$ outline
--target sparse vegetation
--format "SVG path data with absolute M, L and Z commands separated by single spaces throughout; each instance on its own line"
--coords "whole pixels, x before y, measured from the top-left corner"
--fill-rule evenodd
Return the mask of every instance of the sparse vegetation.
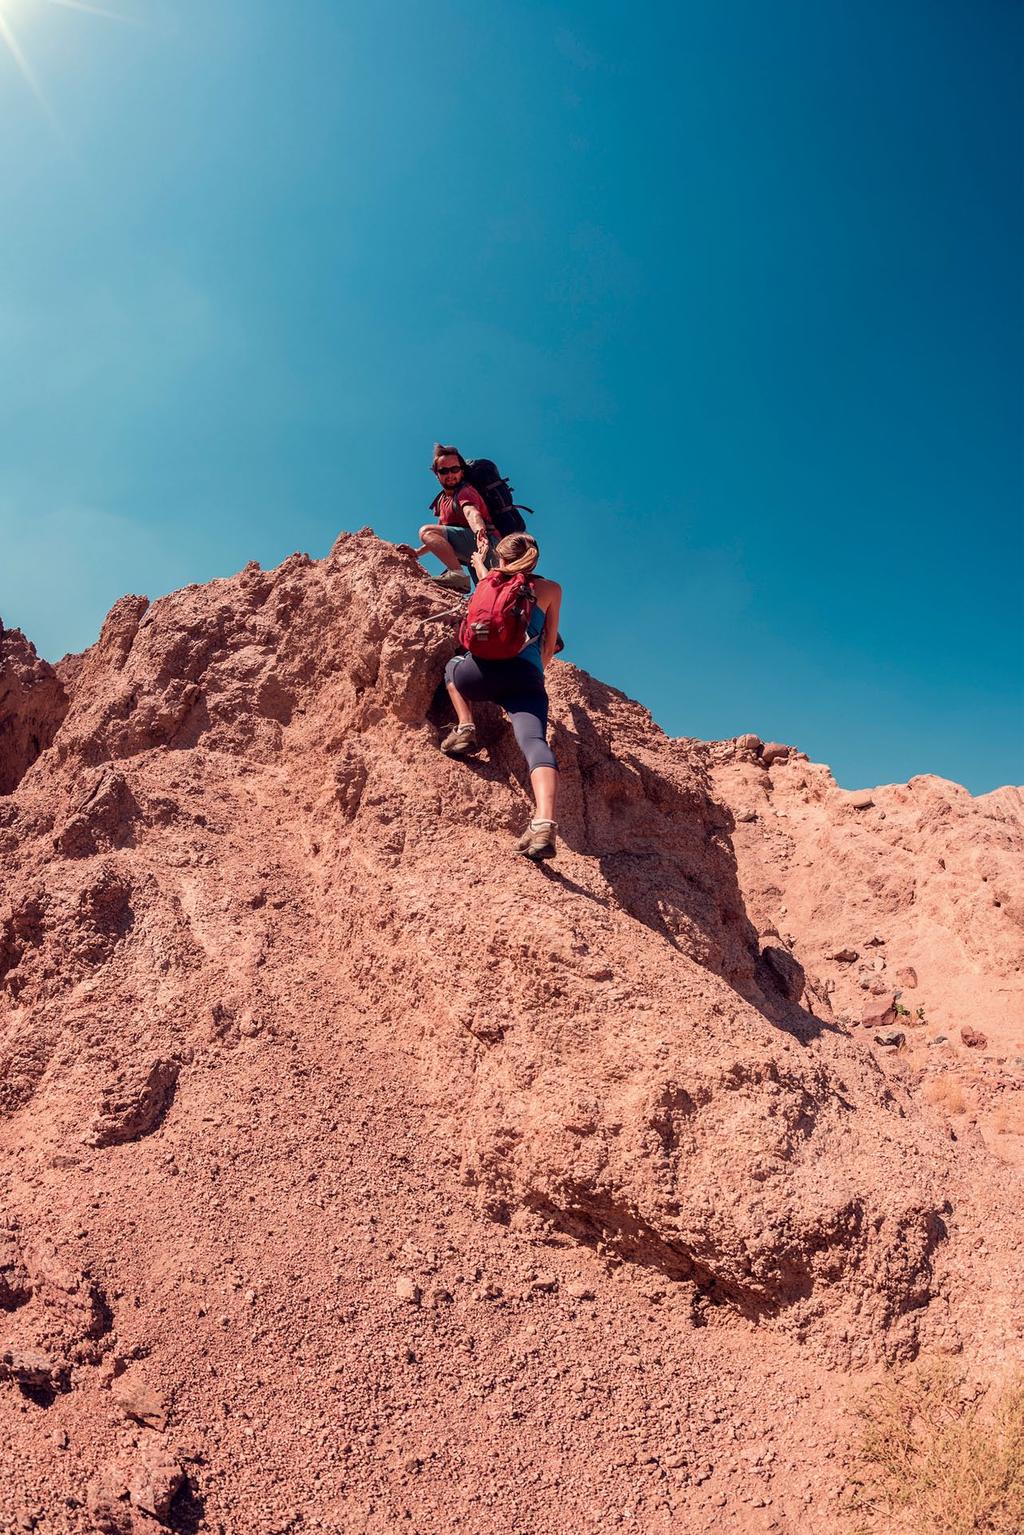
M 858 1535 L 951 1535 L 1019 1535 L 1024 1528 L 1024 1375 L 982 1391 L 972 1390 L 947 1362 L 919 1368 L 899 1379 L 889 1379 L 874 1391 L 859 1411 L 864 1430 L 859 1452 L 859 1492 L 851 1511 L 858 1520 Z
M 918 1026 L 925 1026 L 928 1022 L 926 1015 L 924 1006 L 918 1006 L 915 1011 L 915 1018 Z
M 922 1094 L 924 1101 L 951 1116 L 965 1113 L 967 1102 L 962 1085 L 956 1078 L 947 1073 L 936 1077 L 925 1085 Z

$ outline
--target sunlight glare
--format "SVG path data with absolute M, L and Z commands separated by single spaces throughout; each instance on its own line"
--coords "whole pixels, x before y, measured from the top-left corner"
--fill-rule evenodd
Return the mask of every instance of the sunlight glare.
M 56 126 L 56 120 L 13 30 L 8 13 L 13 8 L 14 0 L 0 0 L 0 39 L 6 46 L 22 76 L 51 122 Z
M 45 96 L 14 30 L 11 18 L 15 13 L 22 17 L 30 6 L 45 4 L 115 21 L 131 23 L 133 18 L 94 4 L 89 0 L 0 0 L 0 45 L 5 46 L 19 71 L 54 127 L 59 127 L 56 117 Z
M 45 3 L 64 8 L 75 10 L 107 19 L 123 22 L 132 22 L 132 18 L 111 10 L 89 3 L 85 0 L 45 0 Z

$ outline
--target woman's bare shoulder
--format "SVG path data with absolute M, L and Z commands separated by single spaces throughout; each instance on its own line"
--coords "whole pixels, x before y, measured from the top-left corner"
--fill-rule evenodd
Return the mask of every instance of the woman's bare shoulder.
M 557 595 L 561 595 L 562 589 L 561 585 L 557 582 L 548 578 L 542 577 L 537 577 L 535 583 L 538 597 L 544 596 L 551 597 Z

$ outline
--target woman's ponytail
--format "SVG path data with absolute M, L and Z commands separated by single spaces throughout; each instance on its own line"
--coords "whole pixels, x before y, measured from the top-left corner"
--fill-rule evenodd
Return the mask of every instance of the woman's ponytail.
M 500 540 L 495 547 L 495 551 L 501 561 L 504 570 L 514 573 L 531 573 L 535 568 L 539 559 L 539 548 L 535 539 L 530 535 L 523 533 L 513 533 Z

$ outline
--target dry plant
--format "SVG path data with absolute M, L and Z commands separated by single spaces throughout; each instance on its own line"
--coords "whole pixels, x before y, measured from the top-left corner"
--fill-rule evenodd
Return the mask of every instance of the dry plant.
M 922 1096 L 925 1102 L 938 1108 L 950 1116 L 965 1113 L 967 1102 L 961 1083 L 954 1077 L 944 1073 L 926 1084 L 922 1092 Z
M 1024 1528 L 1024 1374 L 975 1396 L 947 1362 L 919 1368 L 899 1379 L 891 1378 L 877 1388 L 859 1410 L 864 1432 L 857 1457 L 860 1490 L 854 1505 L 862 1535 L 892 1535 L 896 1529 L 908 1535 L 1020 1535 Z

